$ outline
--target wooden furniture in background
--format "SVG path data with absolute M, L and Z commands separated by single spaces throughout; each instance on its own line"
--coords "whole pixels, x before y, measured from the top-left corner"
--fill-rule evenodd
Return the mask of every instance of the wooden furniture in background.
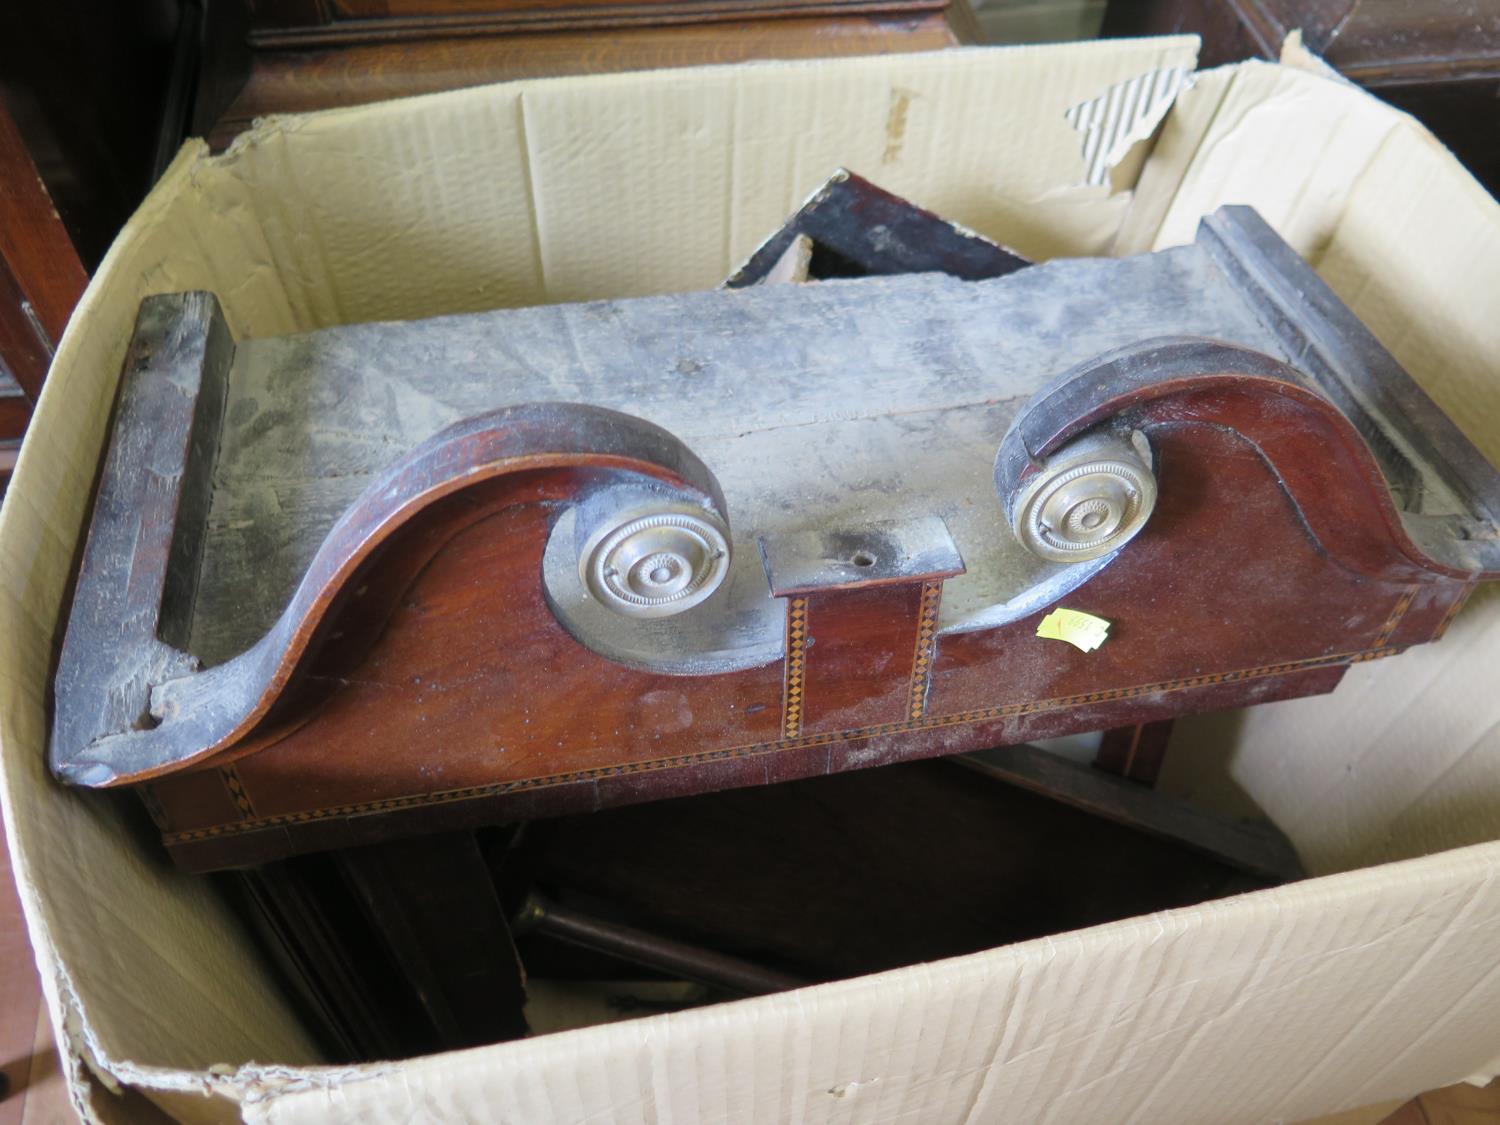
M 0 100 L 0 230 L 0 492 L 5 488 L 57 341 L 87 281 L 87 273 L 12 117 Z
M 935 49 L 980 39 L 966 0 L 522 0 L 256 0 L 249 40 L 252 49 L 249 81 L 208 132 L 212 143 L 221 147 L 259 116 L 351 105 L 513 79 L 771 59 L 826 57 Z
M 646 1006 L 673 1009 L 855 976 L 1213 899 L 1302 877 L 1291 844 L 1268 823 L 1225 823 L 1162 795 L 1024 745 L 951 760 L 920 762 L 539 821 L 514 829 L 446 833 L 282 861 L 243 874 L 284 955 L 282 966 L 333 1060 L 394 1057 L 518 1037 L 555 1021 L 547 997 L 593 986 L 613 998 L 611 1019 Z
M 1102 37 L 1195 33 L 1204 38 L 1199 67 L 1209 67 L 1254 57 L 1276 59 L 1287 33 L 1300 28 L 1304 44 L 1350 80 L 1424 122 L 1493 193 L 1500 191 L 1500 144 L 1496 144 L 1500 105 L 1500 3 L 1495 0 L 1138 0 L 1110 0 L 1101 32 Z
M 186 136 L 204 135 L 221 148 L 257 116 L 331 108 L 511 79 L 751 60 L 823 57 L 934 49 L 979 39 L 967 0 L 207 0 L 129 0 L 100 7 L 85 0 L 59 0 L 47 5 L 0 5 L 0 489 L 4 489 L 57 341 L 92 268 Z
M 191 0 L 123 0 L 103 5 L 87 0 L 54 0 L 46 4 L 0 4 L 0 490 L 4 487 L 54 349 L 93 268 L 153 182 L 155 153 L 160 145 L 180 143 L 180 131 L 162 139 L 164 105 L 174 68 L 174 36 L 190 23 L 185 14 L 198 8 Z

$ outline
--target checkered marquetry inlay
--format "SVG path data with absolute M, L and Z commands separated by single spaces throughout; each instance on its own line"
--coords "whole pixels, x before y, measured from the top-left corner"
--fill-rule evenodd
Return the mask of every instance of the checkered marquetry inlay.
M 804 598 L 793 598 L 788 605 L 785 683 L 782 733 L 784 738 L 795 738 L 800 734 L 803 718 L 805 695 L 805 673 L 808 609 L 808 600 Z
M 871 738 L 922 730 L 942 729 L 1119 700 L 1137 699 L 1349 664 L 1397 654 L 1398 648 L 1342 653 L 1251 668 L 990 707 L 946 715 L 881 724 L 863 728 L 784 737 L 775 741 L 723 748 L 503 782 L 262 817 L 165 834 L 166 843 L 173 846 L 218 836 L 333 818 L 371 814 L 506 794 L 520 791 L 748 757 L 790 749 L 853 743 Z M 800 608 L 798 655 L 799 700 L 801 655 L 806 636 L 806 602 Z M 797 723 L 800 731 L 801 705 L 799 701 Z
M 219 770 L 221 778 L 242 816 L 252 818 L 256 815 L 253 804 L 236 769 L 232 765 L 223 767 Z
M 1475 589 L 1478 583 L 1478 577 L 1469 580 L 1461 589 L 1443 616 L 1431 639 L 1435 641 L 1442 638 Z
M 918 625 L 909 690 L 908 717 L 913 720 L 922 719 L 925 709 L 935 645 L 935 639 L 942 586 L 940 582 L 928 582 L 923 585 L 919 606 Z
M 1372 647 L 1378 649 L 1387 644 L 1412 604 L 1420 589 L 1419 585 L 1411 585 L 1406 588 L 1389 615 L 1375 641 Z

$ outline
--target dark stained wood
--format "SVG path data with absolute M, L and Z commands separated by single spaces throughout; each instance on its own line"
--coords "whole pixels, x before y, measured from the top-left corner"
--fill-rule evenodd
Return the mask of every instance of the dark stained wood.
M 1211 360 L 1201 344 L 1161 340 L 1084 367 L 1062 381 L 1006 434 L 995 466 L 999 494 L 1010 495 L 1037 471 L 1035 459 L 1047 457 L 1075 436 L 1111 417 L 1141 429 L 1154 422 L 1166 427 L 1235 427 L 1242 433 L 1260 431 L 1252 441 L 1258 453 L 1279 465 L 1282 484 L 1291 494 L 1306 497 L 1301 514 L 1321 543 L 1338 543 L 1339 563 L 1364 576 L 1394 580 L 1407 576 L 1412 565 L 1464 581 L 1471 571 L 1454 560 L 1433 560 L 1413 540 L 1391 500 L 1382 471 L 1347 419 L 1278 360 L 1217 344 Z M 1315 433 L 1327 441 L 1325 458 L 1289 461 L 1276 456 Z M 1329 491 L 1357 479 L 1361 487 Z M 1196 367 L 1199 375 L 1178 377 L 1188 367 Z M 1224 440 L 1227 454 L 1236 442 Z
M 506 862 L 563 901 L 650 932 L 817 980 L 839 978 L 947 957 L 1297 878 L 1296 858 L 1272 830 L 1243 832 L 1186 815 L 1160 795 L 1064 762 L 1023 768 L 1007 749 L 1003 779 L 942 761 L 914 763 L 608 810 L 529 825 L 520 854 Z M 1118 795 L 1099 797 L 1098 789 L 1128 789 L 1132 813 L 1122 817 Z M 1247 858 L 1257 874 L 1243 874 L 1239 860 Z M 1183 847 L 1178 829 L 1195 842 Z
M 83 270 L 94 268 L 122 225 L 144 196 L 154 177 L 153 164 L 180 9 L 188 6 L 176 0 L 51 0 L 47 3 L 0 3 L 0 94 L 66 228 L 61 235 L 47 227 L 42 210 L 34 210 L 22 233 L 29 241 L 46 240 L 40 255 L 17 269 L 18 275 L 49 288 L 47 299 L 33 298 L 47 333 L 55 343 L 84 279 Z M 0 182 L 11 174 L 13 155 L 10 140 L 0 140 Z M 10 214 L 1 212 L 0 240 L 9 226 Z
M 1276 0 L 1267 3 L 1238 0 L 1110 0 L 1100 30 L 1100 38 L 1177 34 L 1198 34 L 1203 41 L 1197 65 L 1207 68 L 1256 57 L 1276 59 L 1287 32 L 1295 26 L 1304 29 L 1304 44 L 1317 51 L 1328 35 L 1355 5 L 1355 0 L 1307 0 L 1297 5 L 1298 10 L 1289 25 L 1281 22 L 1283 4 Z
M 1467 583 L 1416 564 L 1379 515 L 1390 494 L 1375 490 L 1369 454 L 1327 403 L 1288 383 L 1209 376 L 1206 385 L 1155 400 L 1138 420 L 1157 450 L 1164 493 L 1150 524 L 1115 565 L 1095 577 L 1070 603 L 1113 622 L 1111 642 L 1092 654 L 1034 636 L 1041 612 L 1001 628 L 944 636 L 937 645 L 921 716 L 900 721 L 902 701 L 911 698 L 918 602 L 908 594 L 906 621 L 890 620 L 890 599 L 848 605 L 845 619 L 809 606 L 810 650 L 790 636 L 785 669 L 767 668 L 696 680 L 627 670 L 579 646 L 550 618 L 540 586 L 541 524 L 528 532 L 524 508 L 469 523 L 421 573 L 356 675 L 318 707 L 315 722 L 281 729 L 235 765 L 247 792 L 256 794 L 254 813 L 215 830 L 202 807 L 172 800 L 173 777 L 157 785 L 173 817 L 168 839 L 182 859 L 195 849 L 201 857 L 260 833 L 274 847 L 282 825 L 305 833 L 304 809 L 329 808 L 331 818 L 399 810 L 413 793 L 413 773 L 368 755 L 372 738 L 394 747 L 426 743 L 421 759 L 434 799 L 493 798 L 513 816 L 655 798 L 720 784 L 706 767 L 720 759 L 770 755 L 768 780 L 1156 719 L 1192 710 L 1282 695 L 1300 673 L 1308 690 L 1325 690 L 1351 661 L 1394 651 L 1397 629 L 1411 628 L 1407 643 L 1432 636 Z M 498 604 L 463 579 L 469 573 L 507 573 L 511 597 Z M 1255 545 L 1256 563 L 1225 547 L 1223 511 L 1234 511 L 1234 532 Z M 1334 520 L 1339 501 L 1354 504 L 1344 525 L 1307 519 L 1314 496 Z M 533 701 L 521 711 L 498 713 L 486 705 L 499 684 L 507 697 Z M 817 675 L 820 638 L 829 638 L 829 675 Z M 542 701 L 590 698 L 589 714 Z M 1296 612 L 1263 613 L 1268 598 Z M 856 637 L 869 643 L 860 665 Z
M 412 1032 L 419 1018 L 415 1003 L 392 996 L 392 983 L 400 978 L 400 970 L 390 962 L 368 923 L 351 907 L 352 893 L 342 884 L 328 857 L 316 856 L 295 863 L 273 864 L 239 873 L 248 908 L 243 912 L 270 959 L 282 970 L 285 993 L 301 1001 L 304 1026 L 321 1037 L 329 1062 L 398 1057 L 431 1048 L 432 1039 Z
M 0 4 L 0 443 L 21 439 L 40 391 L 56 345 L 94 265 L 152 181 L 152 155 L 165 73 L 162 45 L 169 39 L 178 6 L 175 0 L 128 0 L 99 6 L 84 0 L 58 0 L 47 4 Z M 0 487 L 9 477 L 9 467 L 0 464 Z M 10 393 L 12 381 L 22 389 L 20 402 Z
M 93 524 L 88 535 L 55 688 L 64 699 L 81 684 L 107 682 L 112 688 L 88 711 L 65 708 L 56 715 L 59 744 L 88 743 L 112 732 L 151 725 L 150 692 L 153 684 L 191 671 L 197 663 L 170 644 L 177 639 L 196 590 L 196 544 L 201 542 L 205 500 L 215 452 L 233 343 L 212 294 L 196 293 L 147 298 L 125 359 L 116 425 L 106 456 L 95 510 L 113 516 Z
M 924 11 L 942 11 L 947 0 L 698 0 L 689 4 L 644 0 L 407 0 L 363 2 L 352 0 L 304 5 L 300 13 L 284 9 L 273 16 L 277 23 L 258 19 L 254 39 L 261 46 L 327 45 L 534 30 L 614 29 L 627 26 L 665 26 L 755 18 L 768 19 L 803 16 L 844 16 L 872 13 L 909 15 Z
M 543 540 L 538 524 L 529 535 L 508 537 L 494 513 L 570 498 L 612 473 L 629 472 L 722 510 L 719 487 L 702 462 L 664 429 L 614 411 L 578 404 L 543 403 L 504 408 L 456 423 L 391 466 L 331 530 L 277 625 L 241 657 L 191 677 L 192 658 L 154 637 L 177 548 L 171 512 L 194 473 L 190 418 L 220 418 L 205 402 L 220 395 L 221 363 L 204 363 L 206 328 L 188 336 L 187 356 L 170 355 L 183 385 L 158 382 L 125 399 L 107 460 L 96 510 L 110 511 L 128 497 L 156 498 L 154 483 L 132 472 L 133 442 L 150 434 L 145 455 L 173 485 L 158 502 L 169 506 L 160 512 L 129 504 L 130 517 L 90 534 L 56 680 L 59 697 L 70 697 L 82 684 L 108 680 L 112 705 L 100 714 L 61 707 L 52 738 L 53 769 L 91 785 L 149 779 L 242 741 L 269 714 L 290 683 L 327 673 L 316 664 L 322 642 L 342 635 L 340 618 L 353 613 L 366 623 L 353 634 L 360 639 L 377 629 L 400 638 L 388 620 L 398 595 L 411 607 L 415 590 L 437 572 L 429 566 L 413 586 L 416 569 L 471 527 L 490 534 L 500 524 L 500 545 L 521 544 L 539 554 Z M 155 346 L 162 312 L 177 298 L 150 298 L 127 361 L 127 371 Z M 134 412 L 148 410 L 154 397 L 176 396 L 177 424 L 153 428 Z M 463 580 L 477 617 L 499 610 L 522 625 L 487 588 Z M 336 649 L 328 672 L 340 672 L 352 656 Z M 508 663 L 515 650 L 502 645 L 493 658 Z M 120 638 L 118 621 L 132 625 L 134 635 Z M 382 549 L 394 558 L 381 578 Z M 149 699 L 143 687 L 150 678 L 160 685 Z M 422 677 L 405 681 L 422 695 Z M 428 612 L 414 615 L 418 634 Z M 408 554 L 390 548 L 393 535 Z M 364 661 L 383 659 L 378 649 Z
M 1276 59 L 1287 33 L 1300 28 L 1304 44 L 1350 80 L 1419 117 L 1492 192 L 1500 190 L 1500 147 L 1494 143 L 1495 100 L 1500 87 L 1500 6 L 1489 0 L 1124 0 L 1110 0 L 1100 35 L 1106 37 L 1194 32 L 1204 39 L 1198 65 L 1215 66 L 1248 58 Z
M 391 947 L 392 961 L 407 981 L 437 1042 L 447 1047 L 473 1046 L 526 1035 L 524 975 L 491 876 L 472 833 L 455 833 L 344 851 L 336 858 L 377 931 Z
M 1269 826 L 1224 825 L 1158 794 L 1022 746 L 946 762 L 916 763 L 535 822 L 515 832 L 441 833 L 417 842 L 300 858 L 245 873 L 277 961 L 288 962 L 293 994 L 312 1004 L 311 1023 L 334 1029 L 333 1060 L 389 1058 L 523 1035 L 521 981 L 701 981 L 710 991 L 682 1004 L 772 992 L 965 952 L 1248 890 L 1302 875 L 1285 840 Z
M 555 617 L 542 584 L 544 546 L 560 509 L 632 473 L 722 513 L 721 489 L 701 461 L 664 429 L 610 410 L 564 403 L 511 406 L 453 425 L 386 467 L 326 535 L 279 621 L 242 655 L 200 673 L 182 647 L 203 512 L 192 491 L 212 466 L 227 339 L 207 297 L 156 299 L 144 306 L 60 667 L 51 765 L 66 780 L 92 785 L 152 782 L 148 801 L 178 862 L 193 868 L 240 866 L 310 851 L 858 768 L 1329 690 L 1349 665 L 1438 637 L 1479 578 L 1500 571 L 1500 546 L 1482 529 L 1500 504 L 1500 479 L 1316 279 L 1252 215 L 1226 212 L 1202 236 L 1282 330 L 1301 370 L 1246 348 L 1200 339 L 1155 339 L 1117 349 L 1045 384 L 1011 426 L 994 465 L 998 495 L 1011 497 L 1044 458 L 1078 432 L 1105 422 L 1146 435 L 1161 495 L 1145 531 L 1065 601 L 1110 623 L 1109 642 L 1089 654 L 1035 633 L 1048 604 L 990 627 L 937 633 L 943 581 L 964 569 L 941 521 L 861 532 L 822 527 L 812 546 L 761 548 L 787 619 L 782 658 L 724 673 L 670 674 L 623 665 L 584 646 Z M 1465 524 L 1397 512 L 1391 492 L 1439 475 L 1476 517 Z M 1401 452 L 1375 423 L 1375 408 L 1401 433 Z M 1288 306 L 1279 283 L 1301 295 Z
M 340 849 L 431 832 L 473 829 L 525 819 L 572 814 L 699 793 L 757 786 L 1050 737 L 1115 723 L 1218 710 L 1330 692 L 1336 687 L 1348 665 L 1341 661 L 1245 677 L 1202 677 L 1199 683 L 1174 689 L 1164 699 L 1159 691 L 1123 693 L 1104 705 L 1098 700 L 1040 701 L 1037 707 L 996 708 L 992 717 L 976 717 L 960 726 L 950 720 L 885 731 L 787 741 L 772 740 L 752 746 L 679 755 L 638 766 L 607 765 L 542 778 L 525 787 L 506 782 L 451 790 L 429 799 L 407 793 L 401 797 L 258 819 L 243 811 L 204 828 L 192 827 L 163 836 L 173 860 L 185 870 L 204 871 L 242 867 L 312 852 Z M 157 782 L 153 790 L 170 792 L 179 824 L 196 825 L 204 815 L 187 794 L 192 773 Z
M 1402 0 L 1119 0 L 1109 5 L 1101 31 L 1103 37 L 1155 34 L 1195 33 L 1205 37 L 1199 66 L 1216 66 L 1255 56 L 1275 59 L 1288 32 L 1300 29 L 1304 45 L 1356 81 L 1379 80 L 1399 81 L 1404 72 L 1475 72 L 1500 57 L 1500 13 L 1490 0 L 1432 0 L 1418 5 Z
M 1101 743 L 1093 764 L 1097 768 L 1120 777 L 1148 786 L 1155 784 L 1163 764 L 1174 724 L 1170 719 L 1159 722 L 1110 729 L 1102 733 Z
M 967 41 L 946 12 L 921 11 L 908 15 L 809 16 L 800 18 L 746 19 L 668 27 L 628 26 L 601 33 L 596 29 L 541 31 L 359 43 L 341 47 L 276 48 L 268 45 L 256 52 L 249 82 L 207 135 L 215 148 L 221 148 L 259 116 L 339 107 L 523 78 L 614 72 L 764 59 L 798 59 L 933 50 Z
M 238 95 L 250 73 L 252 62 L 249 38 L 251 14 L 246 2 L 180 3 L 180 16 L 174 38 L 170 75 L 162 99 L 157 137 L 151 164 L 153 181 L 163 173 L 188 137 L 204 136 Z
M 1230 821 L 1205 813 L 1183 801 L 1148 790 L 1123 778 L 1084 766 L 1025 744 L 993 748 L 954 758 L 953 762 L 1124 826 L 1176 843 L 1274 883 L 1299 879 L 1303 874 L 1299 860 L 1289 840 L 1268 821 Z
M 932 583 L 934 594 L 924 605 L 924 582 L 840 591 L 792 599 L 791 612 L 796 615 L 799 600 L 804 606 L 802 649 L 803 676 L 797 723 L 785 731 L 786 736 L 857 729 L 906 720 L 916 700 L 919 705 L 926 692 L 926 665 L 930 660 L 930 645 L 919 652 L 917 643 L 923 615 L 935 620 L 937 582 Z
M 605 955 L 635 965 L 646 967 L 672 977 L 698 982 L 738 995 L 759 995 L 796 989 L 812 982 L 772 970 L 752 962 L 689 943 L 646 932 L 608 918 L 557 903 L 535 892 L 528 893 L 513 924 L 517 934 L 536 936 Z
M 14 384 L 7 385 L 4 380 L 0 380 L 0 438 L 8 442 L 17 442 L 24 433 L 32 412 L 31 404 L 27 396 Z
M 0 257 L 0 440 L 20 439 L 24 432 L 51 361 L 51 347 L 34 315 L 17 278 L 6 261 Z
M 50 355 L 87 280 L 87 275 L 19 131 L 4 102 L 0 99 L 0 242 L 0 361 L 33 402 L 40 392 Z M 0 437 L 19 436 L 0 430 Z
M 815 279 L 937 271 L 968 280 L 1005 276 L 1030 264 L 1027 260 L 985 238 L 950 223 L 882 189 L 854 173 L 842 169 L 821 188 L 724 283 L 727 288 L 740 288 L 764 281 L 799 237 L 812 240 L 807 276 Z
M 396 1058 L 525 1035 L 523 976 L 493 881 L 472 833 L 447 833 L 404 845 L 387 845 L 263 866 L 228 880 L 247 891 L 247 919 L 261 936 L 266 953 L 282 969 L 288 996 L 300 1004 L 307 1027 L 322 1038 L 330 1063 Z

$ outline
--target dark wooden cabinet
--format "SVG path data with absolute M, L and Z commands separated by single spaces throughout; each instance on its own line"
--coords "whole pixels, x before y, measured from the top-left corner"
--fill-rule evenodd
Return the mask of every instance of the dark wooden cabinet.
M 1304 44 L 1349 79 L 1424 122 L 1493 193 L 1500 192 L 1500 0 L 1111 0 L 1101 32 L 1102 36 L 1133 36 L 1188 32 L 1204 38 L 1200 66 L 1209 67 L 1253 57 L 1276 59 L 1287 33 L 1300 28 Z

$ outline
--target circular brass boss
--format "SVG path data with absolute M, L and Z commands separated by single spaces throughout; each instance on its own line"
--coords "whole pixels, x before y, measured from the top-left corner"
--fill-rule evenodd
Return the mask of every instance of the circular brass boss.
M 1156 485 L 1149 464 L 1149 451 L 1111 433 L 1082 437 L 1050 457 L 1042 469 L 1033 474 L 1018 494 L 1011 513 L 1012 528 L 1020 541 L 1034 554 L 1054 562 L 1078 562 L 1098 558 L 1121 547 L 1143 527 L 1155 505 Z M 1146 440 L 1137 434 L 1136 441 L 1144 448 Z
M 593 533 L 579 557 L 580 578 L 595 599 L 623 615 L 642 618 L 660 618 L 680 613 L 706 600 L 722 583 L 728 572 L 731 551 L 726 527 L 704 509 L 683 507 L 674 509 L 631 513 Z

